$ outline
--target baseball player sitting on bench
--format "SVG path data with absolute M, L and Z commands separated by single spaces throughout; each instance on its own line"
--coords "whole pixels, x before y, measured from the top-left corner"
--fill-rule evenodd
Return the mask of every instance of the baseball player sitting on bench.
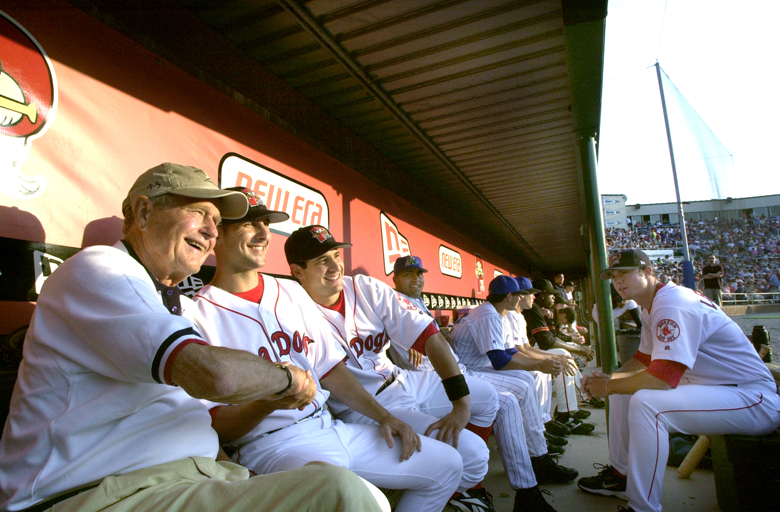
M 314 507 L 317 511 L 381 510 L 369 487 L 347 469 L 319 463 L 295 471 L 251 478 L 248 470 L 231 462 L 217 461 L 219 443 L 205 406 L 194 397 L 233 403 L 290 397 L 314 386 L 306 372 L 297 369 L 287 372 L 253 354 L 208 345 L 189 320 L 179 315 L 187 297 L 179 297 L 177 284 L 199 270 L 215 243 L 220 217 L 239 218 L 248 210 L 244 194 L 220 190 L 201 169 L 166 163 L 146 171 L 137 179 L 123 203 L 124 239 L 113 246 L 90 246 L 62 263 L 44 284 L 24 343 L 24 354 L 0 446 L 0 510 L 39 512 L 53 508 L 59 512 L 216 510 L 242 512 L 296 512 Z M 386 511 L 390 510 L 386 499 L 374 488 Z
M 499 408 L 493 430 L 499 447 L 499 452 L 511 486 L 516 490 L 514 511 L 549 511 L 554 510 L 546 502 L 536 483 L 567 482 L 577 477 L 577 472 L 557 465 L 547 454 L 547 449 L 544 436 L 540 434 L 534 438 L 536 444 L 527 443 L 525 421 L 515 386 L 523 389 L 523 396 L 528 398 L 529 406 L 536 410 L 536 391 L 532 378 L 522 379 L 513 372 L 504 372 L 505 379 L 500 386 L 495 386 L 499 399 Z M 421 296 L 424 284 L 424 273 L 428 271 L 423 268 L 420 258 L 412 256 L 406 256 L 397 259 L 394 266 L 393 279 L 397 291 L 432 318 Z M 393 341 L 393 353 L 405 365 L 409 364 L 408 359 L 404 358 L 405 351 Z M 462 371 L 471 377 L 481 378 L 487 374 L 480 371 L 472 372 L 462 366 Z M 419 366 L 424 370 L 429 363 L 426 357 Z M 543 431 L 542 421 L 537 418 L 538 430 Z M 532 451 L 540 456 L 531 459 L 528 452 Z M 461 318 L 455 325 L 465 324 L 465 318 Z M 488 377 L 484 379 L 493 385 L 492 379 Z M 481 305 L 474 312 L 480 311 Z
M 505 320 L 509 325 L 512 345 L 530 361 L 529 368 L 534 376 L 538 386 L 543 386 L 545 390 L 544 394 L 542 419 L 545 423 L 551 421 L 551 412 L 556 410 L 562 413 L 570 413 L 577 420 L 582 420 L 590 416 L 590 412 L 578 409 L 577 387 L 582 376 L 573 358 L 567 350 L 558 348 L 544 350 L 530 345 L 526 320 L 522 313 L 533 308 L 534 294 L 541 292 L 534 288 L 527 277 L 515 277 L 520 289 L 520 297 L 517 308 L 506 312 Z M 554 390 L 555 402 L 551 401 Z M 553 439 L 548 433 L 548 440 Z
M 441 512 L 458 486 L 462 470 L 461 457 L 453 447 L 430 438 L 421 439 L 409 426 L 386 411 L 361 385 L 344 364 L 346 354 L 315 305 L 298 283 L 288 279 L 279 279 L 257 272 L 265 265 L 272 236 L 269 224 L 288 220 L 287 213 L 268 210 L 256 194 L 248 189 L 235 187 L 249 199 L 249 211 L 243 218 L 222 221 L 215 247 L 218 268 L 211 284 L 198 291 L 194 299 L 196 307 L 192 313 L 199 329 L 210 343 L 257 354 L 280 367 L 308 372 L 316 385 L 311 394 L 212 408 L 213 425 L 223 443 L 230 442 L 236 449 L 231 458 L 259 474 L 266 474 L 300 467 L 311 461 L 322 461 L 346 467 L 377 486 L 390 489 L 407 489 L 394 510 L 409 512 Z M 329 395 L 375 421 L 370 424 L 347 424 L 333 418 L 327 406 Z M 401 443 L 392 438 L 399 435 Z
M 583 378 L 583 390 L 594 397 L 609 397 L 609 464 L 597 476 L 580 479 L 578 486 L 589 493 L 615 496 L 628 500 L 628 510 L 647 512 L 661 510 L 662 483 L 669 450 L 669 431 L 690 434 L 731 434 L 766 435 L 780 426 L 780 399 L 773 377 L 737 324 L 709 299 L 687 288 L 670 283 L 663 286 L 654 275 L 651 261 L 643 251 L 632 249 L 613 254 L 609 260 L 609 268 L 601 272 L 600 279 L 611 279 L 622 299 L 634 299 L 642 309 L 642 326 L 640 346 L 635 357 L 610 375 L 595 373 Z
M 292 233 L 285 243 L 285 252 L 292 274 L 316 303 L 336 337 L 348 353 L 347 365 L 367 391 L 390 412 L 408 423 L 420 434 L 431 435 L 456 447 L 463 460 L 463 474 L 458 491 L 462 493 L 453 504 L 466 511 L 492 510 L 486 491 L 472 488 L 480 482 L 487 472 L 489 452 L 483 439 L 488 436 L 498 408 L 496 392 L 490 385 L 478 380 L 470 381 L 462 375 L 445 339 L 432 319 L 381 281 L 364 275 L 346 276 L 340 250 L 352 244 L 337 242 L 325 227 L 313 225 L 301 228 Z M 410 372 L 396 367 L 386 354 L 391 339 L 398 341 L 405 350 L 412 347 L 429 357 L 436 372 Z M 367 423 L 372 421 L 360 412 L 349 409 L 347 404 L 331 400 L 331 408 L 339 419 L 352 423 Z M 471 421 L 470 427 L 481 431 L 483 438 L 464 428 Z M 438 463 L 432 459 L 432 468 Z

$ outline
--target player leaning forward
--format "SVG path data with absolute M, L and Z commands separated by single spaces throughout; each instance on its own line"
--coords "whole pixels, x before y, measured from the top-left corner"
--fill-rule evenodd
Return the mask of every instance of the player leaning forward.
M 271 239 L 270 223 L 286 221 L 288 214 L 268 210 L 256 194 L 247 189 L 235 188 L 246 195 L 250 204 L 248 213 L 241 219 L 223 221 L 215 247 L 217 270 L 212 283 L 199 291 L 194 300 L 197 306 L 192 313 L 199 328 L 210 342 L 258 354 L 273 363 L 312 374 L 311 394 L 212 408 L 213 424 L 222 441 L 237 447 L 232 459 L 262 475 L 297 468 L 311 461 L 322 461 L 349 468 L 367 480 L 381 487 L 406 490 L 395 510 L 408 512 L 441 511 L 458 485 L 462 470 L 462 459 L 453 447 L 429 438 L 420 439 L 411 427 L 390 414 L 370 396 L 344 364 L 346 354 L 315 305 L 298 283 L 288 279 L 279 279 L 257 272 L 265 265 Z M 329 395 L 374 420 L 379 424 L 347 424 L 333 418 L 327 406 Z M 423 453 L 414 453 L 421 445 Z
M 621 298 L 634 300 L 643 308 L 641 342 L 636 356 L 610 375 L 594 374 L 583 379 L 583 389 L 593 397 L 610 397 L 610 464 L 598 476 L 580 479 L 579 487 L 588 492 L 628 498 L 629 510 L 640 512 L 661 511 L 661 486 L 668 454 L 668 433 L 764 435 L 780 426 L 780 400 L 771 374 L 741 330 L 723 311 L 708 299 L 688 289 L 671 284 L 662 285 L 654 276 L 649 258 L 640 250 L 627 250 L 611 256 L 609 268 L 601 273 L 601 279 L 611 279 Z
M 219 190 L 203 171 L 166 162 L 140 175 L 123 203 L 125 239 L 112 246 L 90 246 L 63 263 L 44 284 L 24 344 L 24 354 L 0 446 L 0 508 L 4 510 L 47 510 L 55 504 L 58 512 L 176 510 L 276 511 L 380 509 L 370 492 L 357 476 L 342 468 L 319 463 L 291 472 L 251 478 L 248 470 L 232 463 L 215 461 L 220 447 L 205 406 L 193 397 L 236 403 L 268 398 L 281 399 L 309 386 L 305 372 L 287 373 L 253 354 L 208 345 L 182 313 L 176 284 L 199 270 L 214 244 L 220 217 L 237 218 L 247 213 L 247 199 L 242 194 Z
M 337 242 L 325 227 L 309 226 L 294 231 L 285 243 L 285 253 L 292 273 L 316 303 L 337 338 L 347 352 L 347 365 L 367 391 L 386 409 L 412 426 L 418 434 L 433 435 L 445 442 L 452 442 L 463 458 L 463 476 L 458 490 L 462 493 L 479 483 L 487 472 L 489 452 L 484 442 L 473 431 L 463 430 L 468 423 L 470 429 L 488 433 L 499 407 L 495 390 L 488 383 L 469 381 L 462 375 L 445 339 L 433 320 L 397 294 L 389 285 L 366 275 L 346 276 L 340 250 L 352 244 Z M 388 336 L 399 343 L 406 350 L 413 347 L 429 358 L 436 372 L 410 372 L 396 367 L 386 354 L 391 341 Z M 331 408 L 339 418 L 351 423 L 369 423 L 370 419 L 338 402 L 332 402 Z M 476 492 L 463 494 L 465 500 L 483 501 L 484 489 Z

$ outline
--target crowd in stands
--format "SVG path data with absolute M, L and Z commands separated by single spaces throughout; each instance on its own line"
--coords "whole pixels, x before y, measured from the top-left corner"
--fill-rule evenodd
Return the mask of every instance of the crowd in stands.
M 706 258 L 710 255 L 716 255 L 725 270 L 722 293 L 734 295 L 724 297 L 739 301 L 756 302 L 777 299 L 770 292 L 780 292 L 780 217 L 767 218 L 763 216 L 749 218 L 686 220 L 688 243 L 698 288 L 702 286 L 701 270 L 707 263 Z M 638 223 L 629 229 L 609 228 L 606 235 L 608 249 L 613 250 L 639 248 L 645 250 L 682 248 L 682 235 L 678 225 L 664 224 L 651 225 Z M 682 283 L 682 264 L 668 257 L 655 262 L 661 280 Z

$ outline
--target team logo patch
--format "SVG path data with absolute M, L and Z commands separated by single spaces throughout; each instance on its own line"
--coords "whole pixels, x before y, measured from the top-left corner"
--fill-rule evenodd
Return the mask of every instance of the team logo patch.
M 317 239 L 321 243 L 332 237 L 328 230 L 323 227 L 316 226 L 310 229 L 313 238 Z
M 609 267 L 611 268 L 619 263 L 621 259 L 621 254 L 619 253 L 613 253 L 609 258 Z
M 255 192 L 247 188 L 246 188 L 241 191 L 246 197 L 251 207 L 264 206 L 265 204 Z
M 664 319 L 659 321 L 656 328 L 656 336 L 659 341 L 664 342 L 671 342 L 677 339 L 680 334 L 680 327 L 676 322 L 670 319 Z
M 410 311 L 414 311 L 418 310 L 417 306 L 416 306 L 410 302 L 407 298 L 403 297 L 400 293 L 397 293 L 397 298 L 400 304 L 406 309 Z

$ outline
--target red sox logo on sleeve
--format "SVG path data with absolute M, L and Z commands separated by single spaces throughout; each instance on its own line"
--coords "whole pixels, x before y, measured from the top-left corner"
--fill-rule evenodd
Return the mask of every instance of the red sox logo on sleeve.
M 668 343 L 677 339 L 680 334 L 680 327 L 676 322 L 670 319 L 663 319 L 658 322 L 656 329 L 656 336 L 659 341 Z
M 332 237 L 328 230 L 323 227 L 319 226 L 315 226 L 310 229 L 313 238 L 317 239 L 321 243 Z
M 398 301 L 404 308 L 410 311 L 415 311 L 418 309 L 417 306 L 410 302 L 407 298 L 403 297 L 400 293 L 396 293 Z

